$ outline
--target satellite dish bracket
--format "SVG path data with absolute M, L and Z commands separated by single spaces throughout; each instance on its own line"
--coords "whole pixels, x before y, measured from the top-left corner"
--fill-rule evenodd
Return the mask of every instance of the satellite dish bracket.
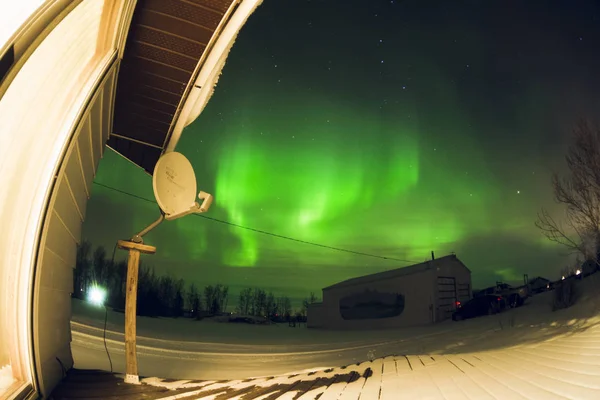
M 202 191 L 201 190 L 197 197 L 201 200 L 203 200 L 201 205 L 197 201 L 188 209 L 177 213 L 169 214 L 165 214 L 164 218 L 167 220 L 173 220 L 190 214 L 199 213 L 204 213 L 209 209 L 213 199 L 212 195 Z
M 201 200 L 203 200 L 201 205 L 197 201 L 187 210 L 172 214 L 165 214 L 161 209 L 161 214 L 159 218 L 140 232 L 132 237 L 131 241 L 135 243 L 143 244 L 143 236 L 147 234 L 165 220 L 171 221 L 187 215 L 196 213 L 197 214 L 207 212 L 213 202 L 213 196 L 201 190 L 197 197 Z
M 161 214 L 159 218 L 140 232 L 132 237 L 131 241 L 135 243 L 143 244 L 143 241 L 142 237 L 153 229 L 161 223 L 165 218 L 165 216 L 163 212 L 161 210 Z

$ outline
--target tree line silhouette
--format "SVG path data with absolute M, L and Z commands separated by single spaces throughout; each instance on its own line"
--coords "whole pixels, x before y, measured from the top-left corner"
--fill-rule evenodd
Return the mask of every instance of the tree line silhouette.
M 140 263 L 138 282 L 137 314 L 141 316 L 159 317 L 180 317 L 184 316 L 200 319 L 206 317 L 227 314 L 229 298 L 229 287 L 222 284 L 208 285 L 201 289 L 193 283 L 187 286 L 183 279 L 170 276 L 157 274 L 153 267 Z M 106 305 L 119 311 L 124 309 L 125 301 L 127 265 L 125 261 L 114 262 L 114 256 L 108 257 L 104 246 L 99 246 L 94 249 L 89 241 L 82 241 L 78 248 L 74 276 L 74 290 L 73 297 L 84 299 L 91 288 L 95 285 L 106 290 L 107 294 Z M 303 300 L 301 307 L 294 310 L 290 297 L 284 295 L 276 297 L 274 293 L 260 288 L 245 288 L 240 291 L 235 313 L 245 316 L 261 317 L 277 322 L 306 321 L 306 312 L 310 304 L 319 301 L 313 292 Z

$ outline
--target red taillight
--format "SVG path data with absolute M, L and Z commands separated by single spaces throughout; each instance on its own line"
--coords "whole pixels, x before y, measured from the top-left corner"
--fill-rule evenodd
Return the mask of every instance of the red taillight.
M 500 297 L 498 297 L 497 300 L 500 301 L 503 299 Z
M 456 301 L 455 303 L 456 307 L 460 307 L 461 303 L 460 301 Z

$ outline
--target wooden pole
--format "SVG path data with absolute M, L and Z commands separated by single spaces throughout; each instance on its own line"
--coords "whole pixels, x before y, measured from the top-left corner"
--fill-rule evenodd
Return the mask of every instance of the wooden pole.
M 137 293 L 139 269 L 139 264 L 140 252 L 135 249 L 130 249 L 128 258 L 127 269 L 126 301 L 125 308 L 125 341 L 126 363 L 126 373 L 125 382 L 135 384 L 139 383 L 137 362 L 136 345 L 136 331 Z
M 129 251 L 127 267 L 126 301 L 125 308 L 125 342 L 126 364 L 126 372 L 125 383 L 139 384 L 136 347 L 136 325 L 137 303 L 137 295 L 140 253 L 153 254 L 157 251 L 155 247 L 129 241 L 118 240 L 118 247 Z

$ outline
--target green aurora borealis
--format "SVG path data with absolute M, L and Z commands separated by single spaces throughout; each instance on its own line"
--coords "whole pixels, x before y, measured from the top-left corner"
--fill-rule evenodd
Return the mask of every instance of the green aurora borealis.
M 598 109 L 600 60 L 595 49 L 600 36 L 596 18 L 599 9 L 591 2 L 576 2 L 580 8 L 549 5 L 534 23 L 527 19 L 527 5 L 505 8 L 497 1 L 487 7 L 468 0 L 451 6 L 444 2 L 319 2 L 266 0 L 242 31 L 230 56 L 215 93 L 204 113 L 185 131 L 177 150 L 185 154 L 195 167 L 199 189 L 215 194 L 215 203 L 207 216 L 239 225 L 318 244 L 399 259 L 407 262 L 357 255 L 288 240 L 194 216 L 163 224 L 145 238 L 158 248 L 157 255 L 143 259 L 161 272 L 174 274 L 199 284 L 222 282 L 230 285 L 234 293 L 242 286 L 260 286 L 298 298 L 345 278 L 424 261 L 433 249 L 438 256 L 454 251 L 471 268 L 475 287 L 490 284 L 496 279 L 519 281 L 524 273 L 554 278 L 569 259 L 545 239 L 533 224 L 541 206 L 560 212 L 551 197 L 550 174 L 561 169 L 568 130 L 577 117 Z M 108 150 L 100 167 L 84 226 L 84 237 L 111 250 L 115 239 L 130 236 L 154 220 L 159 213 L 156 205 L 107 189 L 105 185 L 152 200 L 151 177 Z M 502 23 L 511 18 L 510 29 Z

